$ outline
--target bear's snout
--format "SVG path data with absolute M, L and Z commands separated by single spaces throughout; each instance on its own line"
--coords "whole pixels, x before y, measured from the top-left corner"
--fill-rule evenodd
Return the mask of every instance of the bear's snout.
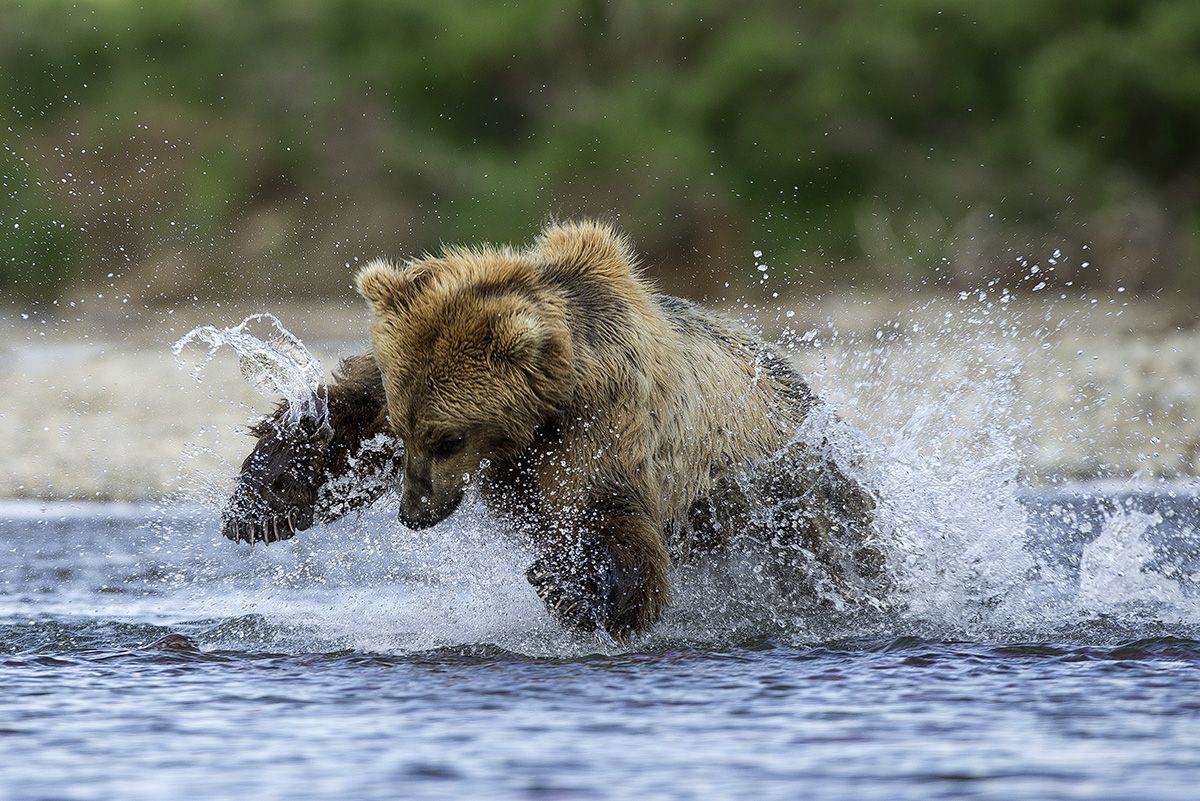
M 417 530 L 435 525 L 443 520 L 455 511 L 462 499 L 461 487 L 449 492 L 435 486 L 430 461 L 409 456 L 406 460 L 401 491 L 398 518 L 406 527 Z
M 424 517 L 416 517 L 409 514 L 402 508 L 398 512 L 397 518 L 404 526 L 412 530 L 419 530 L 433 526 L 441 520 Z
M 408 528 L 418 530 L 433 526 L 445 519 L 455 511 L 461 500 L 461 494 L 452 499 L 450 503 L 439 506 L 430 503 L 428 497 L 420 497 L 417 503 L 410 503 L 406 492 L 401 498 L 400 507 L 398 511 L 398 520 Z

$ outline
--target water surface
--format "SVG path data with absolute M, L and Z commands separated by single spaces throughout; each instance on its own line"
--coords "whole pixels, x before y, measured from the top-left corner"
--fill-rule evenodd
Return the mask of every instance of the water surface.
M 1200 554 L 1193 538 L 1200 502 L 1191 491 L 1159 489 L 1026 493 L 1019 507 L 1026 523 L 1008 554 L 990 542 L 999 582 L 986 575 L 987 565 L 915 545 L 932 570 L 904 573 L 898 590 L 909 597 L 873 613 L 787 606 L 786 596 L 748 578 L 763 573 L 750 554 L 682 577 L 670 616 L 652 636 L 629 645 L 565 636 L 550 621 L 520 576 L 526 555 L 476 509 L 430 532 L 405 532 L 382 511 L 263 550 L 221 540 L 210 514 L 186 507 L 6 505 L 0 516 L 0 797 L 16 799 L 285 798 L 698 798 L 725 797 L 839 799 L 1021 798 L 1194 799 L 1200 782 L 1200 640 L 1195 603 Z M 1019 571 L 1000 563 L 1020 557 Z

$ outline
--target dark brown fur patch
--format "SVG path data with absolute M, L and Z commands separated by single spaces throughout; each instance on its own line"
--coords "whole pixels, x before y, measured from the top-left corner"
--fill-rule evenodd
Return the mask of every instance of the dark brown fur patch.
M 573 331 L 581 336 L 584 342 L 591 347 L 617 344 L 622 336 L 622 329 L 630 324 L 631 316 L 628 304 L 618 297 L 611 287 L 595 276 L 560 264 L 550 264 L 543 269 L 543 277 L 546 283 L 562 292 L 568 306 Z

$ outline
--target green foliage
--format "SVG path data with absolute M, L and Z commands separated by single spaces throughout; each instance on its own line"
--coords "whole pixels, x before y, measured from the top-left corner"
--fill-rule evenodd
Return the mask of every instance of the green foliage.
M 29 220 L 2 243 L 6 286 L 51 293 L 57 281 L 18 276 L 13 265 L 36 259 L 48 275 L 85 278 L 101 264 L 152 274 L 166 259 L 184 263 L 175 291 L 344 291 L 347 261 L 381 251 L 407 253 L 462 239 L 523 240 L 550 214 L 618 216 L 652 258 L 689 276 L 752 269 L 751 248 L 824 279 L 899 282 L 943 270 L 971 280 L 1012 269 L 1015 255 L 1089 244 L 1099 269 L 1076 279 L 1194 287 L 1200 196 L 1200 9 L 1195 0 L 920 0 L 733 3 L 699 0 L 663 4 L 639 0 L 528 0 L 512 3 L 406 0 L 127 2 L 123 0 L 0 2 L 0 118 L 11 131 L 0 225 Z
M 77 250 L 76 238 L 66 228 L 65 216 L 56 210 L 52 199 L 43 186 L 30 176 L 27 167 L 8 148 L 0 149 L 0 222 L 4 229 L 0 237 L 0 291 L 23 297 L 40 298 L 52 296 L 67 278 L 68 269 Z

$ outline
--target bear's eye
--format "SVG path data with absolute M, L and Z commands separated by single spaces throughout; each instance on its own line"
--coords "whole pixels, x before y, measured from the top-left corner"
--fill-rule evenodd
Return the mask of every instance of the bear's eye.
M 465 442 L 463 436 L 448 436 L 440 439 L 433 443 L 429 450 L 432 457 L 439 458 L 448 458 L 458 453 L 462 448 Z

